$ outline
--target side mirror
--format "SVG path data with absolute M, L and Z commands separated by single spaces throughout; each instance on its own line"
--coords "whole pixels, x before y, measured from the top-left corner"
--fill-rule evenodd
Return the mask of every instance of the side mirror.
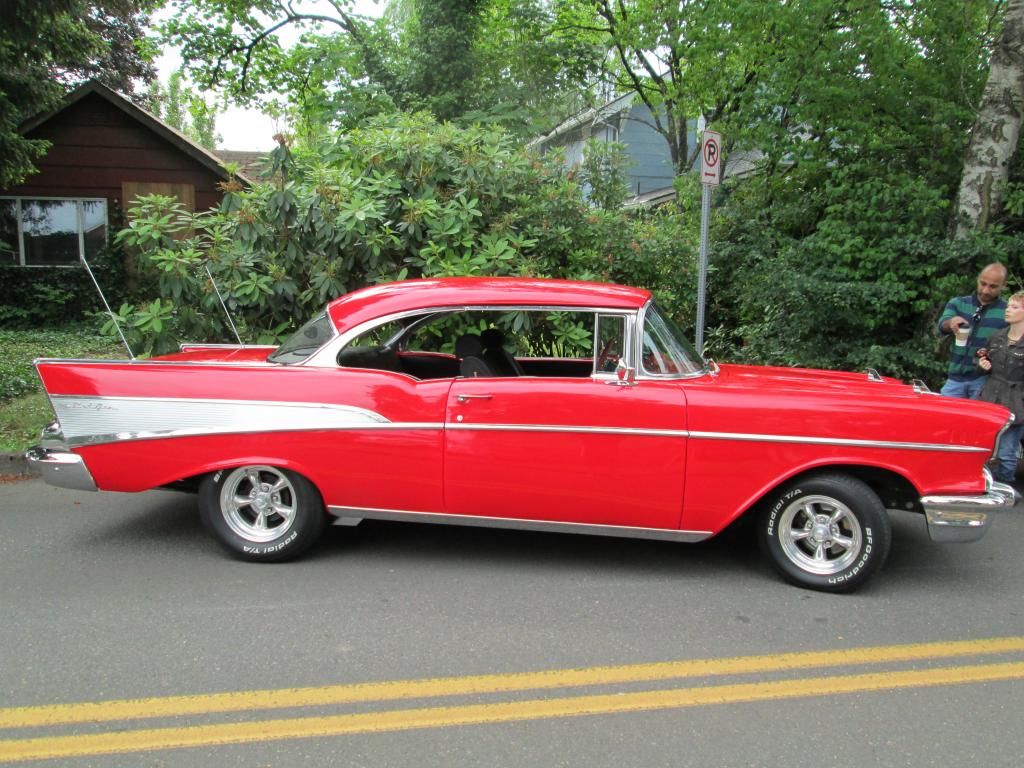
M 617 384 L 621 386 L 631 386 L 635 384 L 636 378 L 636 369 L 627 366 L 624 360 L 620 359 L 616 367 Z

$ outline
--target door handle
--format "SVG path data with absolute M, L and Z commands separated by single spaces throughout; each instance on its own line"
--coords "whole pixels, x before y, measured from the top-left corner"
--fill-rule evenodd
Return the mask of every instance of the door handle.
M 460 403 L 465 403 L 473 399 L 488 400 L 492 398 L 492 394 L 487 393 L 481 394 L 461 394 L 457 395 L 457 401 Z

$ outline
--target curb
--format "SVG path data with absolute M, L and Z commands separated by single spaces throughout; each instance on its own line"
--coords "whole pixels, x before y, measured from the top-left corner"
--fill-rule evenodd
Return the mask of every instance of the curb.
M 0 453 L 0 475 L 29 476 L 40 476 L 30 468 L 22 452 L 17 453 Z

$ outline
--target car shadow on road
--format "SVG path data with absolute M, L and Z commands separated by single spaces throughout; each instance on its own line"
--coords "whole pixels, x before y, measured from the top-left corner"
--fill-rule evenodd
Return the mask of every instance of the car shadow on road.
M 95 522 L 82 531 L 81 540 L 83 544 L 95 546 L 130 546 L 140 548 L 148 548 L 192 550 L 196 548 L 216 550 L 217 546 L 200 522 L 195 495 L 170 491 L 153 491 L 145 495 L 147 502 L 113 514 L 94 518 Z
M 692 544 L 639 539 L 460 526 L 365 521 L 357 527 L 332 527 L 325 538 L 308 557 L 324 560 L 336 558 L 377 558 L 418 563 L 443 562 L 453 567 L 510 567 L 535 570 L 559 570 L 602 571 L 619 575 L 631 571 L 640 574 L 664 573 L 679 576 L 765 575 L 755 541 L 749 531 L 728 531 L 710 541 Z

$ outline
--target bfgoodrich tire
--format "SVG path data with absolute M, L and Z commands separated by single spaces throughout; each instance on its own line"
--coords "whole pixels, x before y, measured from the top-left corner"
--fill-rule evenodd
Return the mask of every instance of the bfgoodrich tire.
M 797 481 L 778 491 L 763 504 L 758 520 L 758 539 L 762 550 L 781 575 L 796 585 L 828 592 L 846 592 L 860 587 L 882 566 L 888 554 L 891 541 L 891 528 L 887 512 L 878 497 L 868 485 L 854 477 L 841 474 L 811 476 Z
M 252 465 L 218 471 L 204 478 L 199 488 L 199 507 L 202 521 L 226 550 L 239 559 L 260 562 L 275 562 L 295 558 L 310 548 L 321 535 L 327 521 L 321 496 L 315 487 L 307 479 L 292 471 L 267 465 Z

